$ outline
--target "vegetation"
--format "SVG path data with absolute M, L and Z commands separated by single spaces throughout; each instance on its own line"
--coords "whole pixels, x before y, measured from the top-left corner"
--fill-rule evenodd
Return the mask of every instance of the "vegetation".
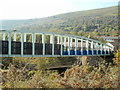
M 15 65 L 10 65 L 8 70 L 7 71 L 3 70 L 0 71 L 2 73 L 2 77 L 1 86 L 3 88 L 118 88 L 119 84 L 120 84 L 119 71 L 118 67 L 110 64 L 106 67 L 105 63 L 103 61 L 103 64 L 99 64 L 99 66 L 97 67 L 87 65 L 85 66 L 74 66 L 71 68 L 66 70 L 64 74 L 64 76 L 62 76 L 55 71 L 46 71 L 38 70 L 26 71 L 25 67 L 23 67 L 18 70 L 18 69 L 13 66 Z
M 82 36 L 86 36 L 90 35 L 91 37 L 104 36 L 118 36 L 118 23 L 117 19 L 118 11 L 117 12 L 118 8 L 117 6 L 113 6 L 115 7 L 111 7 L 105 8 L 92 10 L 82 11 L 68 13 L 64 14 L 56 15 L 55 16 L 35 19 L 25 20 L 3 20 L 2 23 L 3 24 L 2 27 L 4 29 L 9 29 L 26 30 L 33 30 L 46 31 L 59 33 L 76 34 Z
M 117 64 L 115 65 L 120 66 L 120 45 L 118 49 L 116 52 L 117 53 L 114 53 L 115 58 L 113 58 L 114 64 Z
M 88 65 L 84 66 L 81 65 L 81 66 L 76 65 L 69 69 L 68 69 L 64 72 L 60 74 L 56 71 L 45 70 L 40 68 L 36 70 L 37 69 L 29 70 L 28 70 L 26 66 L 16 67 L 16 63 L 17 65 L 23 65 L 14 61 L 14 65 L 10 64 L 8 69 L 6 70 L 0 70 L 0 71 L 2 74 L 2 81 L 0 81 L 1 87 L 2 88 L 118 88 L 120 84 L 119 71 L 120 61 L 117 55 L 118 55 L 119 52 L 116 52 L 115 54 L 115 58 L 112 60 L 115 60 L 114 65 L 110 63 L 109 65 L 104 61 L 98 64 L 100 65 L 96 66 L 92 66 Z M 36 62 L 40 64 L 40 65 L 43 64 L 39 62 L 39 60 L 33 60 Z M 20 60 L 25 63 L 25 61 L 30 64 L 31 63 L 25 60 Z M 50 59 L 51 58 L 46 58 L 47 63 Z M 45 62 L 45 60 L 42 61 Z M 60 58 L 63 59 L 65 58 Z M 53 62 L 55 61 L 54 59 Z M 63 74 L 62 76 L 60 75 Z M 73 59 L 72 57 L 71 59 Z M 116 61 L 117 59 L 117 63 Z
M 118 75 L 119 76 L 118 70 L 119 71 L 117 67 L 114 67 L 114 68 L 110 66 L 106 67 L 104 65 L 100 65 L 99 67 L 86 66 L 82 66 L 78 67 L 78 66 L 72 68 L 66 71 L 64 77 L 62 79 L 61 78 L 59 82 L 60 86 L 62 86 L 68 88 L 66 87 L 77 88 L 117 88 L 119 84 L 118 83 L 119 79 Z

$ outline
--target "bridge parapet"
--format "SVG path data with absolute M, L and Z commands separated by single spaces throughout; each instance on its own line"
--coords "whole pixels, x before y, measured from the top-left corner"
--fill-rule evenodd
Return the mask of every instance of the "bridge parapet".
M 51 57 L 68 56 L 81 56 L 85 55 L 89 56 L 100 55 L 110 55 L 112 51 L 112 47 L 104 43 L 100 42 L 99 41 L 84 37 L 74 35 L 60 34 L 44 32 L 34 31 L 29 31 L 21 30 L 23 31 L 17 30 L 1 30 L 0 35 L 0 43 L 2 47 L 0 49 L 0 57 Z

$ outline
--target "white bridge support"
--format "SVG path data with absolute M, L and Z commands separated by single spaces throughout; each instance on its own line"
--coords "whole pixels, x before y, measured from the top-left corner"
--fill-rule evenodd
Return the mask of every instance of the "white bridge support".
M 89 43 L 88 39 L 87 41 L 86 39 L 86 47 L 87 55 L 88 55 Z
M 26 33 L 24 33 L 24 42 L 26 42 Z
M 36 35 L 34 32 L 32 35 L 32 54 L 34 58 L 35 52 L 35 47 Z
M 98 43 L 96 43 L 96 54 L 98 54 Z
M 9 46 L 8 52 L 9 58 L 11 55 L 11 33 L 9 33 L 8 36 L 8 42 L 9 40 L 8 48 Z
M 42 54 L 44 57 L 45 53 L 45 34 L 43 32 L 42 36 L 42 40 L 43 48 L 43 52 Z
M 93 45 L 93 41 L 91 41 L 91 46 L 92 56 L 93 54 L 93 49 L 94 51 Z
M 81 39 L 81 55 L 83 55 L 83 39 Z
M 101 50 L 101 56 L 102 54 L 103 46 L 104 45 L 100 44 Z
M 58 36 L 57 39 L 57 44 L 60 44 L 60 36 Z
M 106 46 L 104 44 L 104 51 L 106 55 Z
M 17 33 L 14 33 L 14 37 L 13 41 L 16 41 L 16 37 Z
M 78 43 L 78 39 L 76 37 L 75 39 L 75 55 L 77 55 Z
M 64 46 L 66 49 L 66 37 L 64 37 Z
M 3 33 L 2 37 L 3 35 L 3 38 L 4 42 L 6 39 L 5 40 L 6 34 L 7 33 Z
M 24 37 L 24 33 L 21 33 L 21 56 L 22 58 L 24 54 L 23 49 L 24 51 L 23 43 L 24 45 L 24 39 L 25 41 Z M 26 37 L 25 36 L 25 38 L 26 38 Z
M 70 57 L 70 37 L 68 37 L 68 54 Z
M 51 35 L 50 38 L 50 42 L 52 45 L 52 54 L 54 57 L 54 35 Z
M 68 56 L 82 56 L 87 55 L 85 56 L 106 55 L 110 55 L 113 48 L 110 46 L 106 44 L 92 39 L 79 36 L 74 35 L 58 34 L 45 32 L 33 31 L 24 31 L 14 30 L 2 30 L 1 32 L 0 30 L 0 35 L 3 35 L 0 37 L 2 37 L 1 41 L 4 42 L 2 46 L 2 50 L 0 54 L 0 56 L 5 57 L 51 57 Z M 24 51 L 25 45 L 24 47 L 24 43 L 27 43 L 29 41 L 28 45 L 32 45 L 31 52 L 31 54 L 27 55 L 28 54 Z M 13 49 L 16 49 L 13 47 L 17 47 L 17 45 L 16 43 L 19 43 L 20 45 L 20 50 L 17 50 L 21 52 L 19 53 L 13 52 L 12 48 Z M 18 33 L 20 36 L 20 41 L 18 41 Z M 42 52 L 43 53 L 35 55 L 38 52 Z M 29 37 L 26 35 L 31 35 L 31 38 L 27 38 Z M 46 54 L 48 51 L 52 51 L 50 53 Z M 38 44 L 37 40 L 41 40 Z M 38 38 L 37 35 L 38 35 L 42 36 Z M 47 34 L 50 38 L 48 39 Z M 46 42 L 46 39 L 48 40 L 50 40 Z M 14 45 L 13 43 L 12 41 L 14 41 Z M 39 47 L 38 49 L 37 47 L 38 45 Z M 37 52 L 36 51 L 36 47 L 37 48 Z M 15 45 L 16 44 L 16 46 L 12 46 Z M 46 48 L 47 46 L 47 50 Z M 9 39 L 6 39 L 7 38 Z M 30 43 L 32 44 L 29 44 Z M 5 46 L 6 45 L 8 46 Z M 41 45 L 43 46 L 40 46 Z M 28 50 L 29 52 L 29 49 Z M 24 54 L 25 53 L 27 54 Z
M 108 53 L 109 54 L 110 54 L 109 47 L 107 47 Z

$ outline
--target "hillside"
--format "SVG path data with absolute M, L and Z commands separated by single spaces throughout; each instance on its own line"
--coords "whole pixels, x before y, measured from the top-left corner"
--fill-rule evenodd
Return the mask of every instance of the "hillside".
M 53 16 L 44 18 L 33 19 L 25 20 L 3 20 L 2 23 L 2 29 L 11 29 L 28 30 L 34 30 L 47 31 L 51 32 L 66 33 L 82 35 L 84 36 L 90 34 L 92 35 L 93 34 L 97 36 L 116 36 L 118 35 L 117 31 L 118 25 L 117 21 L 118 7 L 116 6 L 112 7 L 97 9 L 92 10 L 80 11 L 67 13 Z M 114 33 L 111 33 L 112 32 Z

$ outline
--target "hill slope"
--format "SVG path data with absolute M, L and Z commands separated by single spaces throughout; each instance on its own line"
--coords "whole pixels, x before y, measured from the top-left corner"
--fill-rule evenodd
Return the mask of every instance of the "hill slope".
M 50 17 L 42 18 L 38 19 L 20 20 L 3 20 L 2 23 L 2 29 L 11 29 L 28 30 L 35 30 L 46 31 L 53 32 L 68 33 L 72 32 L 77 33 L 83 33 L 96 32 L 97 35 L 101 35 L 104 36 L 108 35 L 113 36 L 115 35 L 116 37 L 118 28 L 117 21 L 118 8 L 117 6 L 113 6 L 115 7 L 101 8 L 102 9 L 88 10 L 84 11 L 72 12 L 64 14 L 57 15 Z M 115 32 L 111 34 L 110 32 Z

